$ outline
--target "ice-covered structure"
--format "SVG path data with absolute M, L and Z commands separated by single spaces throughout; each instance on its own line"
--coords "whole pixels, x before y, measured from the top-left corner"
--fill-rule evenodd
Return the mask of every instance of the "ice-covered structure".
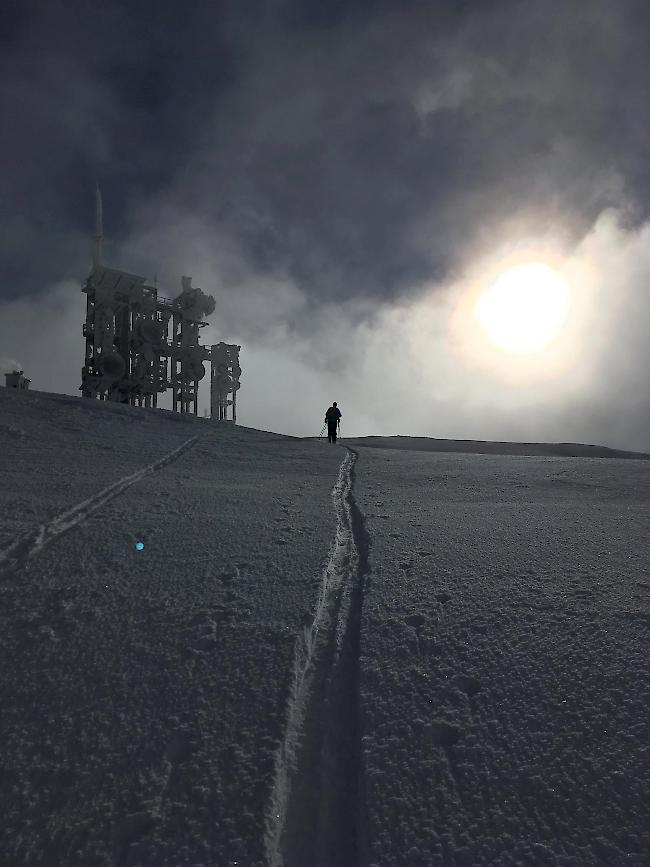
M 5 373 L 6 383 L 6 387 L 21 390 L 28 390 L 31 380 L 25 377 L 23 370 L 14 370 L 10 373 Z
M 199 344 L 199 329 L 208 325 L 203 319 L 215 310 L 215 299 L 192 285 L 190 277 L 182 277 L 182 291 L 175 299 L 159 297 L 157 286 L 147 285 L 144 277 L 103 266 L 101 253 L 103 237 L 101 193 L 96 189 L 96 231 L 92 270 L 81 290 L 87 295 L 87 311 L 83 331 L 87 343 L 80 389 L 83 397 L 104 399 L 141 406 L 156 407 L 158 394 L 173 388 L 173 411 L 198 413 L 198 385 L 205 375 L 204 363 L 210 360 L 212 368 L 211 389 L 211 413 L 213 419 L 226 420 L 228 406 L 232 407 L 232 421 L 236 419 L 235 393 L 239 387 L 240 370 L 238 355 L 240 347 L 220 343 L 210 349 Z
M 211 346 L 211 417 L 221 421 L 228 420 L 228 407 L 231 407 L 231 420 L 236 424 L 236 393 L 240 386 L 239 379 L 241 372 L 239 364 L 239 355 L 241 346 L 221 343 Z

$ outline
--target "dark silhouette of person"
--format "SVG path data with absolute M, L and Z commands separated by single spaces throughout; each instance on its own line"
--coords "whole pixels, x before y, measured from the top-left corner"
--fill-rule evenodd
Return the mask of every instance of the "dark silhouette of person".
M 327 409 L 325 416 L 325 420 L 328 426 L 328 441 L 331 443 L 336 443 L 337 439 L 337 427 L 341 417 L 341 413 L 337 406 L 337 402 L 333 402 L 332 406 Z

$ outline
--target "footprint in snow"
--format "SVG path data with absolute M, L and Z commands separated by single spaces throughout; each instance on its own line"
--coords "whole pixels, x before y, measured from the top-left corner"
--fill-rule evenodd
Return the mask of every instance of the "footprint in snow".
M 460 731 L 457 727 L 443 721 L 433 721 L 425 730 L 434 745 L 446 748 L 453 746 L 459 739 L 460 735 Z
M 460 690 L 467 694 L 468 698 L 473 696 L 481 689 L 480 681 L 476 678 L 472 676 L 464 674 L 459 674 L 454 677 L 453 682 Z
M 4 425 L 0 425 L 0 433 L 5 433 L 14 438 L 23 438 L 27 436 L 24 430 L 18 428 L 11 425 L 6 425 L 2 424 Z
M 152 811 L 142 811 L 127 815 L 120 820 L 115 829 L 115 836 L 119 843 L 125 846 L 150 832 L 153 827 L 160 821 L 160 817 Z
M 229 569 L 223 571 L 217 575 L 217 579 L 221 581 L 226 583 L 231 581 L 234 579 L 239 577 L 239 568 Z
M 39 635 L 50 640 L 51 641 L 56 643 L 60 640 L 57 636 L 54 630 L 51 626 L 47 625 L 42 625 L 38 627 L 38 631 Z
M 424 615 L 416 613 L 404 617 L 404 621 L 407 625 L 416 627 L 416 629 L 424 625 L 426 619 Z
M 188 759 L 192 753 L 195 745 L 195 738 L 190 732 L 183 730 L 176 730 L 169 738 L 165 752 L 165 757 L 173 764 L 177 764 Z

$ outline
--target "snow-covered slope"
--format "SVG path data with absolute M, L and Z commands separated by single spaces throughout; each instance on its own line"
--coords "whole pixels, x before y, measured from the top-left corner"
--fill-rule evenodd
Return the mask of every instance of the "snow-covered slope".
M 364 838 L 368 863 L 416 865 L 646 865 L 650 863 L 646 794 L 650 791 L 648 637 L 650 464 L 640 461 L 442 455 L 363 449 L 354 496 L 366 518 L 371 567 L 363 603 L 360 706 L 367 828 Z
M 79 519 L 31 558 L 20 548 L 18 564 L 11 570 L 5 547 L 0 584 L 3 773 L 0 778 L 1 864 L 264 864 L 264 821 L 274 780 L 276 754 L 283 739 L 296 638 L 315 606 L 337 523 L 330 495 L 338 475 L 342 452 L 262 432 L 224 426 L 217 430 L 206 421 L 96 402 L 0 392 L 2 545 L 24 532 L 31 546 L 40 534 L 33 531 L 85 500 Z M 100 498 L 98 493 L 171 455 L 198 434 L 200 438 L 161 467 Z
M 467 440 L 456 440 L 406 436 L 366 436 L 346 440 L 347 445 L 414 451 L 452 452 L 456 453 L 531 456 L 585 457 L 600 457 L 630 459 L 650 459 L 650 454 L 625 451 L 602 446 L 577 443 L 531 443 Z
M 284 865 L 288 867 L 369 867 L 373 865 L 647 865 L 649 850 L 643 799 L 649 783 L 647 703 L 649 463 L 633 460 L 503 457 L 342 448 L 168 413 L 35 392 L 0 391 L 0 816 L 1 865 Z

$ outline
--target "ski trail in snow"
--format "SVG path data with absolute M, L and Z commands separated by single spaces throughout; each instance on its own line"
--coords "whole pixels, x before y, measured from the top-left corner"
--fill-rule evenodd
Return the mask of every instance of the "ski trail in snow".
M 176 459 L 184 452 L 193 446 L 201 436 L 197 434 L 157 461 L 136 472 L 117 481 L 58 516 L 32 530 L 26 532 L 0 552 L 0 578 L 19 568 L 62 534 L 88 517 L 120 493 L 149 474 L 153 473 Z
M 359 793 L 358 673 L 361 606 L 364 576 L 367 569 L 367 535 L 352 493 L 354 469 L 358 454 L 349 448 L 332 494 L 337 516 L 337 527 L 328 562 L 324 570 L 313 620 L 296 639 L 292 687 L 288 703 L 285 735 L 276 759 L 274 783 L 266 819 L 266 851 L 270 867 L 355 867 L 358 857 L 358 841 L 361 800 Z

